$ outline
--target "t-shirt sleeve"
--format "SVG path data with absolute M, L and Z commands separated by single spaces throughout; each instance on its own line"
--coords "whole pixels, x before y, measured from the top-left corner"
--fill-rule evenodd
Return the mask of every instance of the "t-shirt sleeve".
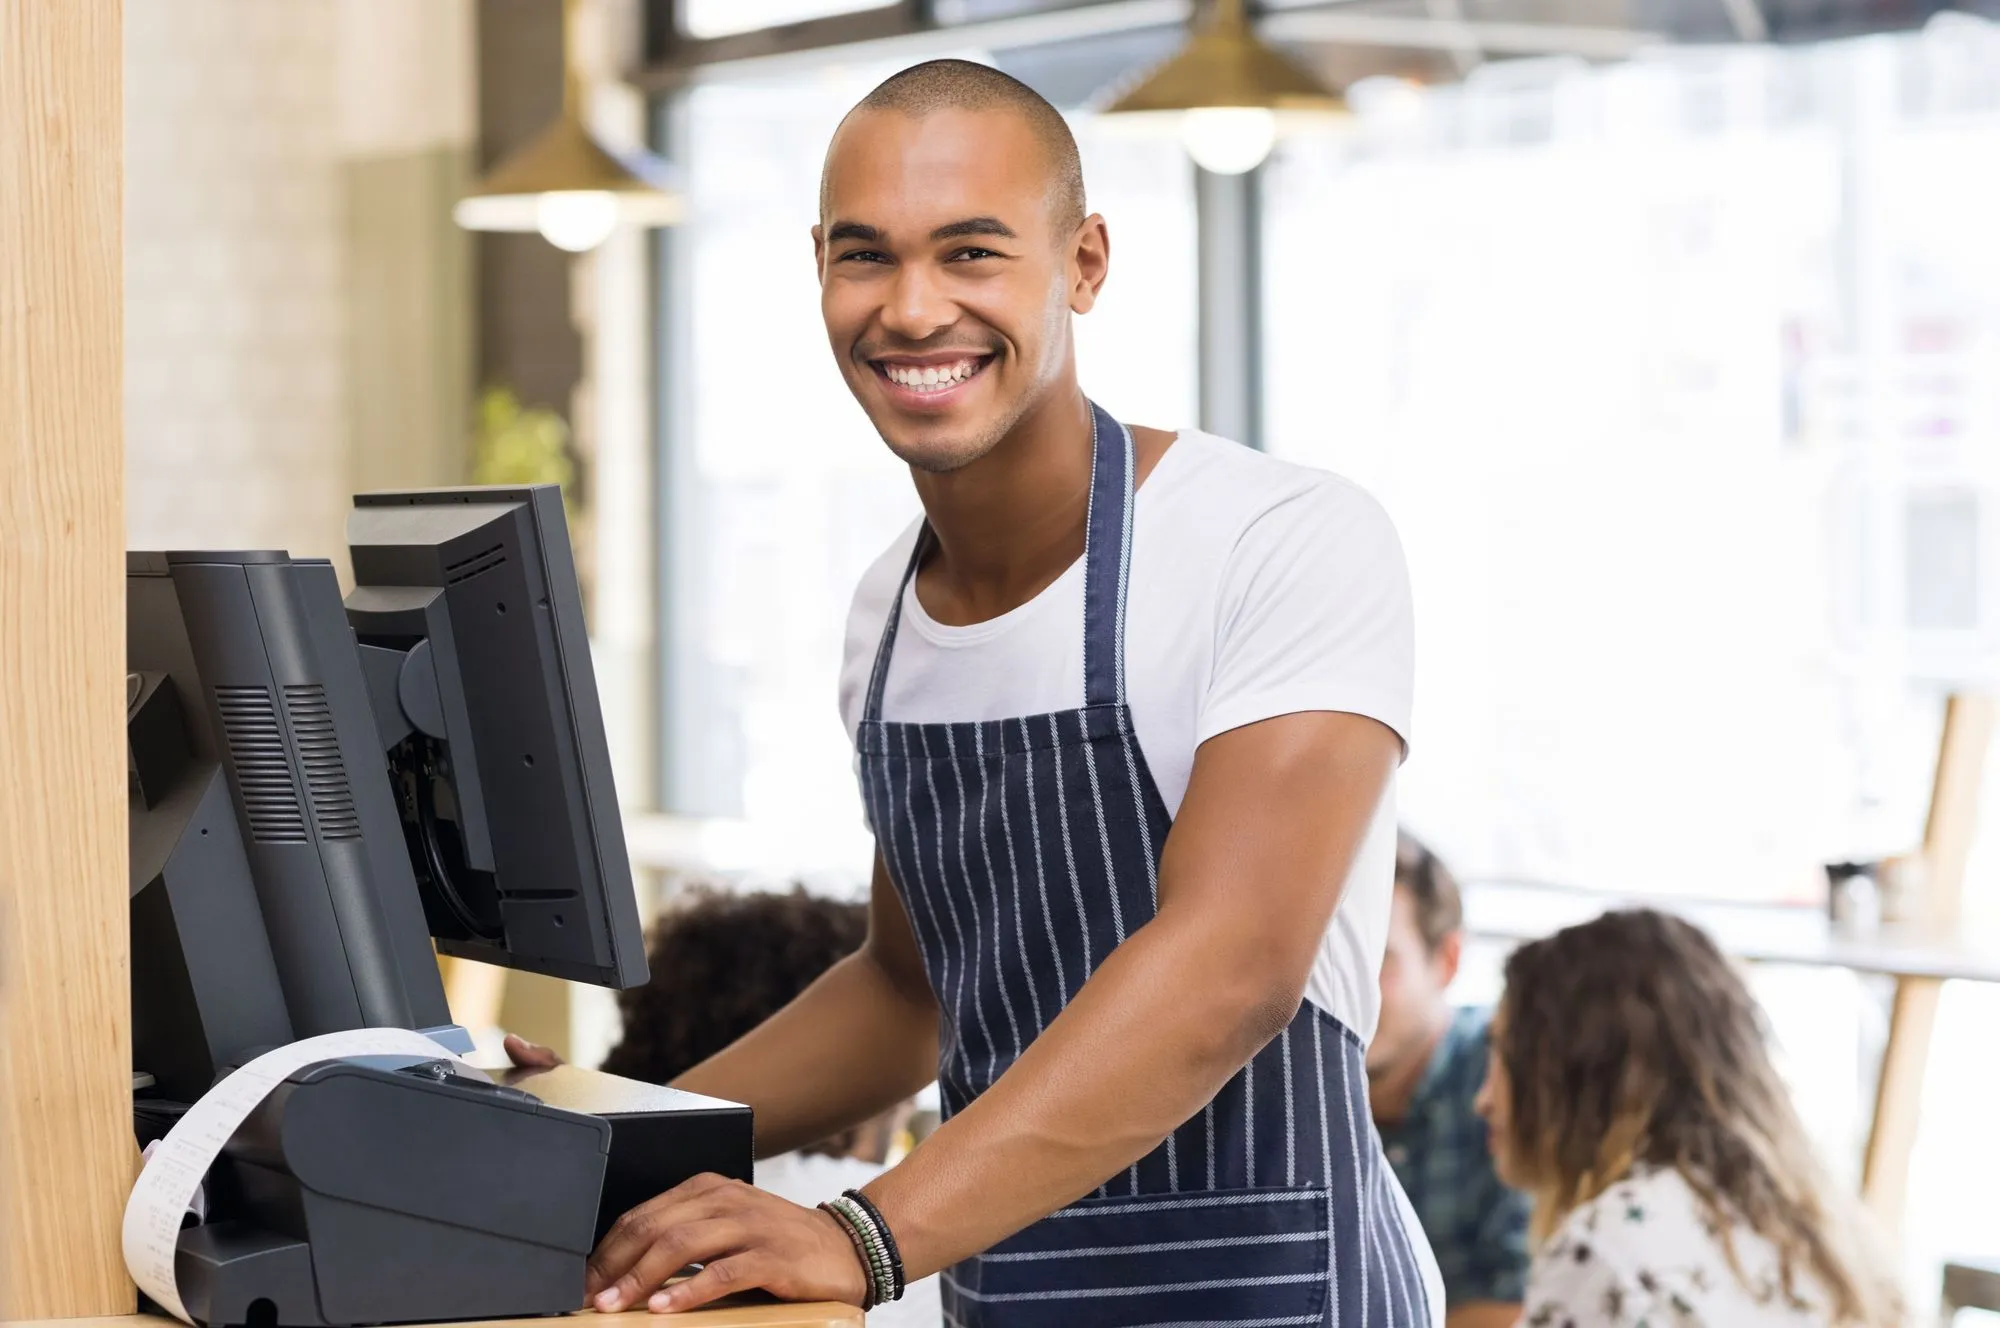
M 1247 527 L 1227 563 L 1219 595 L 1216 658 L 1197 724 L 1196 744 L 1225 731 L 1281 715 L 1309 711 L 1338 711 L 1370 716 L 1395 731 L 1408 751 L 1414 678 L 1414 629 L 1408 571 L 1401 544 L 1389 516 L 1371 495 L 1329 475 L 1310 488 L 1270 508 Z

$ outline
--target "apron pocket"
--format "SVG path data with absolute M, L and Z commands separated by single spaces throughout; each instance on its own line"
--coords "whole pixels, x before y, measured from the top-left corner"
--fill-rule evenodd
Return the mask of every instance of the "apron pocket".
M 953 1323 L 1068 1328 L 1136 1328 L 1140 1325 L 1255 1324 L 1266 1328 L 1323 1323 L 1331 1274 L 1328 1199 L 1325 1189 L 1281 1188 L 1085 1199 L 948 1271 L 943 1290 L 948 1317 Z

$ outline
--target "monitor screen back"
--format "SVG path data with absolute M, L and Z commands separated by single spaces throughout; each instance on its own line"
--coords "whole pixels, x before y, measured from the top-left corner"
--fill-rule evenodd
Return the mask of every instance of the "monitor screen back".
M 391 770 L 430 929 L 443 953 L 611 987 L 639 986 L 648 977 L 644 947 L 560 491 L 553 486 L 360 494 L 348 527 L 355 586 L 346 607 L 362 648 L 405 653 L 401 690 L 414 726 L 390 752 Z

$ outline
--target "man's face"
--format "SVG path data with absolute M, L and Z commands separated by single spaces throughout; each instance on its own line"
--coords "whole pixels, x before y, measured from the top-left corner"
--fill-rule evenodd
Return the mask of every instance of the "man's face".
M 1456 937 L 1447 937 L 1434 953 L 1426 944 L 1418 926 L 1415 903 L 1408 890 L 1398 885 L 1394 892 L 1391 918 L 1380 977 L 1381 1007 L 1377 1030 L 1366 1055 L 1370 1075 L 1380 1075 L 1407 1067 L 1412 1057 L 1426 1054 L 1437 1016 L 1445 1004 L 1445 991 L 1455 973 L 1457 960 Z
M 1023 116 L 1005 108 L 980 111 L 940 110 L 920 118 L 893 111 L 858 110 L 841 127 L 828 154 L 825 215 L 814 233 L 824 316 L 832 349 L 846 382 L 892 451 L 910 465 L 931 472 L 955 471 L 989 452 L 1042 397 L 1071 361 L 1069 314 L 1088 310 L 1103 276 L 1102 220 L 1093 218 L 1078 231 L 1058 233 L 1046 153 Z

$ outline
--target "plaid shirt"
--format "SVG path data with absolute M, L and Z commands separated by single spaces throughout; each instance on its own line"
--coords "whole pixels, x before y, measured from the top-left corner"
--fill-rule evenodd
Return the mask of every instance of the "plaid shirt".
M 1484 1121 L 1473 1111 L 1473 1102 L 1485 1074 L 1490 1010 L 1460 1009 L 1440 1041 L 1401 1122 L 1379 1128 L 1387 1156 L 1414 1209 L 1435 1253 L 1450 1308 L 1472 1301 L 1522 1302 L 1528 1261 L 1527 1242 L 1529 1203 L 1525 1196 L 1502 1185 L 1494 1172 Z

